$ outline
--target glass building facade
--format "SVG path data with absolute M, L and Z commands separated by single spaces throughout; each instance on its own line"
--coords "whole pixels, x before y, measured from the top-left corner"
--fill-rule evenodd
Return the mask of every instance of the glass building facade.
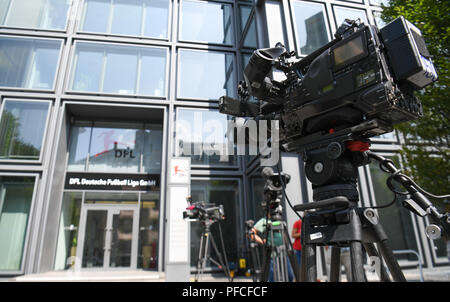
M 245 232 L 245 220 L 260 219 L 263 182 L 260 176 L 260 160 L 258 156 L 218 155 L 216 151 L 226 145 L 226 128 L 228 117 L 218 112 L 218 98 L 223 95 L 237 96 L 237 82 L 243 79 L 243 69 L 255 48 L 272 47 L 279 42 L 304 57 L 329 41 L 344 18 L 356 18 L 382 27 L 379 17 L 381 1 L 369 0 L 342 1 L 338 0 L 309 1 L 303 0 L 260 1 L 232 0 L 210 1 L 198 0 L 5 0 L 0 2 L 0 243 L 0 276 L 10 276 L 78 268 L 87 270 L 138 269 L 161 272 L 165 270 L 167 203 L 166 199 L 168 164 L 171 157 L 191 157 L 191 192 L 193 199 L 204 200 L 224 205 L 227 219 L 222 226 L 229 261 L 237 264 L 241 258 L 249 258 Z M 412 249 L 419 252 L 426 267 L 448 265 L 444 243 L 428 241 L 423 232 L 428 221 L 414 216 L 400 205 L 380 213 L 384 227 L 396 250 Z M 360 203 L 367 206 L 380 205 L 393 199 L 385 187 L 386 176 L 374 165 L 359 168 Z M 281 166 L 293 176 L 287 190 L 294 204 L 311 200 L 311 187 L 303 174 L 301 158 L 294 154 L 281 154 Z M 373 139 L 372 150 L 399 161 L 400 140 L 394 133 Z M 191 264 L 193 270 L 199 242 L 200 227 L 192 222 L 190 232 Z M 297 216 L 285 206 L 287 225 L 291 228 Z M 400 256 L 401 265 L 407 267 L 417 264 L 413 257 Z M 135 180 L 125 187 L 118 184 L 126 178 Z M 155 181 L 153 186 L 139 187 L 144 176 L 144 182 Z

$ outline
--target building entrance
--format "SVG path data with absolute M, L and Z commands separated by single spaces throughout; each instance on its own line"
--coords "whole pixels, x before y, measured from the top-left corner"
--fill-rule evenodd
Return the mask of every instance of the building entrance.
M 137 265 L 138 229 L 139 224 L 138 213 L 139 209 L 137 205 L 121 205 L 89 204 L 82 207 L 80 218 L 80 226 L 78 234 L 78 238 L 77 255 L 81 258 L 77 265 L 82 269 L 91 268 L 105 269 L 114 268 L 122 268 L 135 269 Z

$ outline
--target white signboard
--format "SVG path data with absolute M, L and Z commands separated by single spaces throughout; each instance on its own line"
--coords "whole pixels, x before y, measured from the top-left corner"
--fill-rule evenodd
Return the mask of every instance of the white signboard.
M 171 159 L 170 170 L 170 176 L 169 183 L 172 184 L 190 184 L 190 158 L 173 158 Z
M 189 195 L 189 188 L 182 186 L 174 186 L 169 188 L 170 201 L 169 234 L 169 262 L 188 262 L 189 236 L 188 237 L 189 226 L 189 222 L 183 219 L 183 212 L 186 211 L 187 204 L 186 199 Z

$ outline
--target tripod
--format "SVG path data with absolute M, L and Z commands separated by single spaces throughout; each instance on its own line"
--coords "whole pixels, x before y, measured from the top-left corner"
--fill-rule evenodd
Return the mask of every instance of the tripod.
M 206 261 L 209 260 L 216 265 L 221 269 L 223 269 L 225 274 L 231 283 L 232 279 L 229 269 L 224 245 L 221 228 L 219 223 L 219 236 L 221 241 L 223 252 L 223 259 L 221 254 L 219 251 L 211 231 L 211 226 L 215 221 L 211 219 L 207 219 L 201 222 L 203 227 L 201 238 L 200 236 L 199 256 L 197 262 L 197 271 L 195 275 L 195 281 L 197 282 L 203 276 L 204 270 L 206 266 Z M 213 259 L 210 255 L 208 249 L 210 241 L 218 258 L 218 260 Z
M 258 245 L 256 241 L 251 238 L 254 234 L 253 230 L 254 222 L 253 220 L 247 220 L 246 223 L 247 229 L 246 233 L 247 237 L 249 240 L 249 246 L 250 254 L 252 262 L 252 271 L 251 273 L 253 282 L 257 282 L 260 278 L 261 272 L 261 265 L 260 254 L 258 249 Z
M 262 172 L 263 177 L 267 179 L 264 189 L 264 200 L 267 206 L 265 226 L 266 224 L 266 243 L 263 250 L 263 260 L 260 281 L 264 282 L 268 281 L 270 272 L 270 265 L 272 262 L 273 278 L 275 282 L 289 282 L 289 265 L 287 259 L 289 259 L 293 272 L 293 276 L 298 282 L 300 277 L 299 272 L 299 266 L 289 236 L 286 225 L 282 218 L 281 194 L 282 188 L 280 178 L 285 183 L 289 182 L 290 176 L 284 173 L 274 174 L 271 168 L 265 167 Z M 269 216 L 272 220 L 269 222 Z
M 428 213 L 441 227 L 434 226 L 433 230 L 439 229 L 448 232 L 450 219 L 448 213 L 442 215 L 437 210 L 419 191 L 416 184 L 397 170 L 391 161 L 368 151 L 368 143 L 355 142 L 360 146 L 355 149 L 350 147 L 351 151 L 338 148 L 331 148 L 327 147 L 308 153 L 305 168 L 306 175 L 313 184 L 313 202 L 294 206 L 295 211 L 305 211 L 301 234 L 302 245 L 301 276 L 300 280 L 313 282 L 317 280 L 316 251 L 317 246 L 331 246 L 330 282 L 335 282 L 339 281 L 340 267 L 340 247 L 350 247 L 351 269 L 351 281 L 358 282 L 367 282 L 363 264 L 363 247 L 371 259 L 376 256 L 379 260 L 380 281 L 391 281 L 389 276 L 383 264 L 386 264 L 394 281 L 406 281 L 402 271 L 394 256 L 386 235 L 381 225 L 376 211 L 372 208 L 357 208 L 358 192 L 356 188 L 357 167 L 369 163 L 371 159 L 379 161 L 381 170 L 393 174 L 388 180 L 388 187 L 397 194 L 390 182 L 394 179 L 405 187 L 412 199 L 406 201 L 404 205 L 410 210 L 422 216 Z

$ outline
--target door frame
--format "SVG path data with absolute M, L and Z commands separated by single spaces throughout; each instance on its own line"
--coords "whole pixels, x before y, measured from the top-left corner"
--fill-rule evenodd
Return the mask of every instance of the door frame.
M 78 242 L 76 255 L 78 255 L 76 261 L 75 268 L 79 270 L 122 270 L 127 269 L 132 270 L 137 269 L 138 248 L 139 234 L 139 203 L 134 204 L 83 204 L 81 208 L 79 230 L 77 238 Z M 107 232 L 105 236 L 104 249 L 104 259 L 102 267 L 88 268 L 82 268 L 84 246 L 85 242 L 86 222 L 88 211 L 100 211 L 102 210 L 107 212 L 106 230 L 112 228 L 112 223 L 113 215 L 117 213 L 121 210 L 133 210 L 133 216 L 132 239 L 130 266 L 128 267 L 110 267 L 110 255 L 112 232 Z

